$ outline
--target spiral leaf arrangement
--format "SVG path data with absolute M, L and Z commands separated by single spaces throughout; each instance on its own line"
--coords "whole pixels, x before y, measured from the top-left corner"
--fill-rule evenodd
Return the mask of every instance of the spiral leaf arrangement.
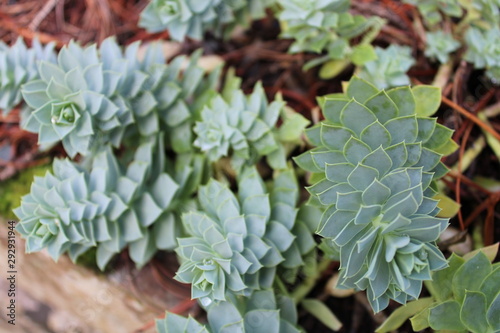
M 232 297 L 227 301 L 211 304 L 206 307 L 208 314 L 208 324 L 204 326 L 191 317 L 187 318 L 173 314 L 168 312 L 164 320 L 157 320 L 156 325 L 158 333 L 197 332 L 203 333 L 244 332 L 252 333 L 267 332 L 297 333 L 301 332 L 297 326 L 297 315 L 295 306 L 290 298 L 283 296 L 275 297 L 273 290 L 262 290 L 254 292 L 249 298 L 236 297 Z
M 192 117 L 195 107 L 187 104 L 195 92 L 202 101 L 204 94 L 209 94 L 215 87 L 218 71 L 214 71 L 211 77 L 205 78 L 205 71 L 195 65 L 201 53 L 195 54 L 181 75 L 180 67 L 185 57 L 175 58 L 170 65 L 165 65 L 165 59 L 158 44 L 153 44 L 146 48 L 144 59 L 138 61 L 139 43 L 132 44 L 122 51 L 113 38 L 107 38 L 98 50 L 95 45 L 84 47 L 72 42 L 61 50 L 55 64 L 47 61 L 41 61 L 38 70 L 40 78 L 29 82 L 23 86 L 22 93 L 25 101 L 31 109 L 26 111 L 23 118 L 23 129 L 39 134 L 39 144 L 45 149 L 61 141 L 67 153 L 72 158 L 79 154 L 86 156 L 95 154 L 100 146 L 111 142 L 116 148 L 126 139 L 139 136 L 144 137 L 154 136 L 162 129 L 160 125 L 173 129 L 168 132 L 172 148 L 179 153 L 191 151 L 192 140 L 191 129 Z
M 402 303 L 419 296 L 422 280 L 430 280 L 430 272 L 446 266 L 446 260 L 434 243 L 447 225 L 447 220 L 435 217 L 438 211 L 437 202 L 431 198 L 435 193 L 431 182 L 447 173 L 446 169 L 440 161 L 441 154 L 436 151 L 450 144 L 451 131 L 436 123 L 435 119 L 419 116 L 416 112 L 423 108 L 413 95 L 421 89 L 431 91 L 435 88 L 427 87 L 414 88 L 404 87 L 381 92 L 365 81 L 355 77 L 349 83 L 346 94 L 323 99 L 323 110 L 326 120 L 307 130 L 308 139 L 317 147 L 297 157 L 296 161 L 301 168 L 314 173 L 313 185 L 308 188 L 314 204 L 327 207 L 317 232 L 327 239 L 326 243 L 338 254 L 341 264 L 340 286 L 347 288 L 367 289 L 370 303 L 376 312 L 386 308 L 390 298 Z
M 298 113 L 291 117 L 286 117 L 284 108 L 285 104 L 279 97 L 271 103 L 267 102 L 266 95 L 260 83 L 255 86 L 253 93 L 247 96 L 239 89 L 239 80 L 229 75 L 225 94 L 214 96 L 201 112 L 201 121 L 197 121 L 194 131 L 197 135 L 194 145 L 200 148 L 207 156 L 210 161 L 216 161 L 232 152 L 232 165 L 238 171 L 246 164 L 251 165 L 256 163 L 261 157 L 265 156 L 269 165 L 275 169 L 286 169 L 286 144 L 292 144 L 300 139 L 300 134 L 309 122 Z M 283 122 L 282 128 L 278 129 L 276 125 L 280 117 Z
M 83 48 L 73 42 L 59 52 L 56 65 L 42 60 L 39 65 L 40 79 L 27 83 L 22 90 L 24 100 L 33 110 L 26 120 L 23 125 L 24 129 L 39 134 L 39 144 L 48 148 L 61 140 L 69 157 L 74 157 L 78 153 L 86 156 L 98 145 L 108 141 L 120 142 L 123 127 L 131 123 L 130 111 L 123 105 L 113 102 L 113 97 L 116 92 L 122 75 L 104 67 L 100 61 L 95 45 Z M 99 140 L 93 140 L 97 136 Z
M 18 38 L 16 42 L 10 47 L 0 40 L 0 109 L 2 109 L 4 114 L 8 114 L 12 109 L 21 102 L 22 98 L 21 91 L 21 86 L 30 81 L 39 78 L 37 67 L 37 61 L 44 60 L 50 62 L 55 62 L 54 44 L 52 43 L 45 46 L 41 45 L 38 39 L 34 38 L 31 49 L 27 47 L 22 38 Z
M 310 1 L 288 0 L 278 0 L 279 4 L 284 8 L 279 14 L 279 18 L 283 26 L 282 38 L 292 38 L 295 40 L 289 51 L 293 53 L 305 51 L 309 51 L 320 53 L 326 49 L 332 59 L 342 59 L 349 53 L 349 39 L 353 38 L 363 33 L 369 26 L 366 19 L 362 16 L 354 16 L 349 13 L 350 0 Z
M 152 0 L 141 14 L 139 25 L 151 32 L 156 32 L 168 30 L 172 38 L 178 41 L 182 41 L 186 36 L 197 40 L 201 40 L 205 32 L 209 30 L 220 36 L 228 35 L 236 25 L 246 26 L 251 19 L 258 19 L 265 16 L 265 9 L 271 6 L 276 0 L 240 0 L 236 1 L 228 0 L 212 0 L 204 1 L 180 0 Z
M 30 193 L 22 198 L 21 206 L 14 211 L 20 220 L 17 229 L 27 240 L 26 245 L 27 252 L 32 252 L 47 248 L 51 256 L 56 260 L 67 251 L 73 260 L 92 247 L 97 247 L 97 264 L 102 270 L 112 257 L 128 246 L 131 259 L 139 266 L 144 265 L 158 249 L 172 249 L 177 245 L 175 237 L 182 234 L 175 216 L 179 214 L 179 201 L 189 206 L 188 199 L 193 188 L 189 189 L 185 184 L 198 178 L 194 169 L 189 167 L 184 169 L 184 174 L 179 174 L 172 177 L 165 169 L 165 160 L 161 138 L 143 144 L 138 148 L 131 163 L 125 169 L 116 159 L 109 147 L 95 156 L 91 168 L 87 170 L 68 160 L 55 160 L 53 174 L 49 172 L 43 177 L 36 178 Z
M 178 238 L 179 245 L 176 251 L 181 259 L 181 266 L 175 276 L 179 281 L 192 284 L 192 297 L 199 299 L 203 302 L 224 301 L 228 293 L 250 296 L 255 290 L 271 287 L 275 277 L 277 267 L 282 264 L 286 268 L 295 268 L 303 265 L 302 255 L 311 251 L 311 246 L 314 242 L 310 233 L 297 238 L 292 232 L 293 227 L 304 228 L 302 221 L 296 227 L 296 186 L 291 171 L 286 171 L 277 177 L 275 186 L 269 195 L 255 167 L 244 169 L 238 180 L 239 190 L 237 198 L 228 187 L 217 181 L 211 179 L 208 184 L 200 188 L 198 196 L 202 211 L 192 212 L 183 215 L 183 223 L 189 237 Z
M 392 45 L 385 49 L 378 47 L 374 48 L 377 56 L 375 60 L 368 61 L 359 69 L 358 76 L 363 79 L 369 82 L 378 88 L 383 89 L 400 86 L 409 85 L 410 81 L 407 72 L 415 62 L 415 61 L 411 54 L 412 50 L 406 46 Z

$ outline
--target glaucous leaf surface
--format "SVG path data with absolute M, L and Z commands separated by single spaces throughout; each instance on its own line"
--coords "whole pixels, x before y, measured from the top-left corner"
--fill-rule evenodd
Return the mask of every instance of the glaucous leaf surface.
M 291 299 L 285 296 L 274 294 L 273 290 L 269 289 L 255 291 L 250 297 L 245 297 L 229 295 L 227 300 L 202 305 L 207 311 L 208 324 L 203 325 L 191 317 L 187 318 L 167 312 L 164 320 L 156 320 L 156 326 L 158 333 L 177 333 L 181 332 L 188 333 L 212 333 L 235 332 L 258 333 L 264 332 L 281 333 L 297 333 L 301 332 L 297 325 L 297 315 L 295 305 Z
M 39 78 L 37 67 L 37 61 L 43 60 L 54 63 L 55 61 L 54 42 L 42 47 L 39 41 L 35 38 L 32 43 L 32 47 L 28 48 L 20 36 L 15 43 L 9 47 L 0 40 L 0 108 L 6 116 L 14 107 L 20 103 L 22 98 L 21 91 L 21 86 L 28 82 Z
M 252 165 L 265 156 L 269 165 L 274 169 L 286 169 L 287 145 L 294 145 L 298 141 L 303 130 L 309 123 L 304 117 L 297 113 L 287 115 L 284 108 L 285 104 L 279 96 L 269 104 L 261 82 L 256 85 L 252 94 L 245 96 L 243 92 L 239 87 L 239 79 L 229 75 L 223 92 L 214 96 L 205 106 L 201 112 L 201 120 L 197 122 L 194 128 L 196 135 L 195 146 L 200 148 L 207 156 L 210 161 L 214 162 L 225 156 L 231 156 L 231 162 L 234 169 L 238 172 L 246 165 Z M 282 124 L 278 130 L 276 125 L 281 118 Z
M 316 62 L 312 61 L 307 66 L 309 68 L 327 61 L 341 60 L 349 59 L 352 55 L 352 59 L 358 66 L 372 59 L 374 55 L 373 48 L 368 43 L 359 48 L 351 46 L 351 40 L 361 35 L 370 29 L 375 24 L 379 24 L 379 17 L 366 18 L 360 15 L 349 14 L 350 0 L 328 0 L 324 1 L 306 0 L 276 0 L 282 9 L 277 15 L 282 29 L 281 38 L 293 39 L 294 43 L 289 48 L 289 53 L 308 52 L 321 53 L 326 50 L 327 56 Z M 323 74 L 329 77 L 335 76 Z
M 319 100 L 326 120 L 306 131 L 310 142 L 317 147 L 295 158 L 296 163 L 304 169 L 313 173 L 314 182 L 308 189 L 312 196 L 310 203 L 325 207 L 317 233 L 326 238 L 322 246 L 330 247 L 329 255 L 340 260 L 340 287 L 367 290 L 369 301 L 376 313 L 388 306 L 390 298 L 402 303 L 419 297 L 422 281 L 430 279 L 430 272 L 446 266 L 447 262 L 434 243 L 445 228 L 449 220 L 435 217 L 439 210 L 436 200 L 431 199 L 435 194 L 432 181 L 443 176 L 447 169 L 440 161 L 441 156 L 435 150 L 451 141 L 451 131 L 436 123 L 435 119 L 416 115 L 416 110 L 421 108 L 420 101 L 415 99 L 412 87 L 403 87 L 380 91 L 369 83 L 355 76 L 349 83 L 344 95 L 327 96 Z
M 463 13 L 462 7 L 459 1 L 455 0 L 404 0 L 403 2 L 411 4 L 416 6 L 420 12 L 426 23 L 431 26 L 435 25 L 442 21 L 442 14 L 451 17 L 461 17 Z
M 359 77 L 373 84 L 379 89 L 409 85 L 410 81 L 406 73 L 414 65 L 415 61 L 411 53 L 411 48 L 406 46 L 400 46 L 394 44 L 385 49 L 379 47 L 375 47 L 375 51 L 377 56 L 377 60 L 368 61 L 362 66 L 360 68 L 357 74 Z
M 435 330 L 469 331 L 474 333 L 485 332 L 497 332 L 500 328 L 500 267 L 498 263 L 493 264 L 483 251 L 479 251 L 475 255 L 463 258 L 453 254 L 449 260 L 449 267 L 432 274 L 432 281 L 428 282 L 428 288 L 433 298 L 433 302 L 417 314 L 411 318 L 414 330 L 420 330 L 430 327 Z M 498 243 L 495 249 L 498 250 Z
M 488 77 L 496 83 L 500 83 L 500 26 L 498 25 L 488 30 L 483 30 L 479 28 L 472 27 L 468 29 L 465 35 L 465 40 L 467 47 L 467 51 L 464 56 L 464 59 L 472 63 L 476 69 L 485 69 Z
M 460 43 L 454 39 L 452 35 L 443 31 L 439 30 L 435 32 L 430 32 L 426 33 L 426 42 L 425 55 L 430 58 L 438 60 L 442 64 L 447 62 L 449 59 L 449 54 L 455 51 L 460 47 Z
M 236 25 L 247 26 L 251 20 L 265 17 L 265 9 L 274 4 L 275 0 L 209 0 L 203 1 L 181 0 L 152 0 L 141 14 L 140 18 L 139 25 L 151 32 L 158 32 L 168 30 L 171 38 L 177 41 L 181 41 L 188 37 L 197 40 L 201 40 L 206 31 L 210 31 L 214 33 L 218 36 L 228 36 Z
M 97 247 L 97 264 L 102 270 L 113 256 L 128 246 L 130 257 L 139 266 L 144 265 L 158 249 L 172 249 L 177 245 L 176 238 L 182 234 L 182 228 L 177 216 L 186 209 L 192 208 L 196 205 L 190 200 L 196 186 L 188 183 L 200 181 L 202 161 L 199 157 L 194 156 L 182 159 L 182 168 L 178 167 L 179 172 L 167 173 L 162 137 L 140 144 L 131 162 L 125 165 L 118 162 L 109 146 L 95 156 L 90 167 L 86 169 L 68 160 L 54 160 L 53 173 L 48 172 L 44 177 L 36 177 L 30 193 L 22 198 L 21 206 L 14 211 L 20 220 L 17 229 L 26 240 L 26 252 L 35 252 L 47 247 L 50 255 L 56 260 L 64 253 L 68 253 L 73 261 L 91 247 Z
M 225 300 L 228 294 L 249 296 L 256 290 L 272 287 L 277 269 L 297 269 L 304 265 L 303 257 L 314 250 L 314 240 L 304 216 L 297 217 L 298 211 L 296 207 L 298 193 L 296 181 L 293 171 L 289 169 L 276 174 L 271 189 L 267 190 L 255 167 L 247 167 L 238 177 L 238 194 L 236 195 L 224 184 L 212 179 L 207 185 L 200 187 L 198 194 L 201 210 L 188 212 L 181 217 L 188 237 L 178 238 L 179 245 L 176 250 L 182 263 L 175 277 L 179 281 L 192 284 L 192 297 L 201 300 L 202 304 Z M 297 236 L 297 230 L 304 231 L 304 235 Z
M 23 98 L 29 107 L 22 113 L 22 125 L 24 129 L 39 134 L 39 143 L 43 148 L 47 148 L 61 141 L 69 156 L 73 157 L 78 153 L 85 156 L 95 154 L 101 146 L 110 143 L 116 147 L 120 146 L 124 140 L 136 141 L 142 137 L 152 137 L 163 131 L 167 133 L 168 145 L 177 153 L 184 153 L 192 151 L 192 126 L 196 114 L 209 97 L 214 94 L 218 81 L 220 68 L 215 70 L 209 75 L 197 65 L 201 52 L 195 52 L 182 70 L 181 66 L 187 61 L 185 56 L 176 57 L 167 65 L 161 44 L 152 43 L 144 47 L 143 57 L 139 57 L 140 42 L 136 42 L 123 49 L 119 46 L 114 38 L 106 38 L 98 49 L 93 45 L 82 47 L 72 42 L 61 50 L 55 64 L 43 60 L 38 66 L 39 78 L 33 79 L 23 86 Z

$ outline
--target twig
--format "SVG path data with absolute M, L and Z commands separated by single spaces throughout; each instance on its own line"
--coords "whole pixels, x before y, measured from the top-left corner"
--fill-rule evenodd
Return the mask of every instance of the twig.
M 457 172 L 459 174 L 461 174 L 462 170 L 462 162 L 464 154 L 468 139 L 472 130 L 472 123 L 469 123 L 466 130 L 460 147 L 458 163 Z M 460 206 L 461 200 L 461 191 L 460 187 L 461 183 L 461 178 L 457 178 L 456 186 L 455 191 L 456 198 L 455 200 Z M 459 209 L 457 214 L 461 230 L 463 231 L 465 228 L 461 209 Z
M 438 247 L 442 250 L 444 250 L 453 245 L 458 243 L 462 243 L 465 239 L 466 235 L 468 234 L 468 230 L 462 230 L 451 237 L 442 241 L 438 242 Z
M 2 26 L 2 28 L 16 33 L 27 39 L 32 39 L 37 36 L 41 43 L 55 42 L 58 47 L 61 47 L 67 43 L 51 35 L 44 33 L 40 32 L 36 32 L 36 33 L 31 30 L 27 28 L 19 27 L 9 16 L 4 14 L 5 13 L 0 12 L 0 19 Z
M 464 116 L 489 133 L 493 135 L 496 139 L 500 141 L 500 134 L 492 128 L 483 122 L 476 116 L 457 104 L 450 100 L 444 96 L 442 96 L 442 102 L 449 106 L 460 113 L 460 114 Z
M 47 16 L 50 13 L 60 0 L 48 0 L 42 8 L 38 13 L 33 19 L 27 28 L 33 31 L 36 31 L 39 25 Z

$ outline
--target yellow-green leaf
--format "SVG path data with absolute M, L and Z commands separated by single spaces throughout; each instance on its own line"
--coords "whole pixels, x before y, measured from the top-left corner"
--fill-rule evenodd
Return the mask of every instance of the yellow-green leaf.
M 381 326 L 376 329 L 376 332 L 381 333 L 389 332 L 397 329 L 407 320 L 412 316 L 420 312 L 431 305 L 435 300 L 431 297 L 425 297 L 412 302 L 407 303 L 407 304 L 396 309 L 385 321 Z
M 450 218 L 456 215 L 460 209 L 461 205 L 459 204 L 454 200 L 443 194 L 440 193 L 433 197 L 434 200 L 439 200 L 438 207 L 442 210 L 436 215 L 439 217 L 446 218 Z
M 423 85 L 412 87 L 412 91 L 414 95 L 416 104 L 416 115 L 425 117 L 433 115 L 438 109 L 441 103 L 441 88 L 431 86 Z
M 342 326 L 342 324 L 339 320 L 324 303 L 318 300 L 314 299 L 304 299 L 301 303 L 304 309 L 308 311 L 312 315 L 322 322 L 326 326 L 335 331 L 339 331 Z
M 351 63 L 349 60 L 332 60 L 323 64 L 319 72 L 319 75 L 321 79 L 330 79 L 337 76 L 339 74 Z

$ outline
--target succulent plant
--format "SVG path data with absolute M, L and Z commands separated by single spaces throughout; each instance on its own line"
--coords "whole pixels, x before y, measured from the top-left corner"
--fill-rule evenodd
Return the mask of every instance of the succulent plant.
M 122 104 L 126 105 L 131 111 L 134 122 L 127 132 L 128 136 L 136 137 L 132 134 L 136 132 L 141 136 L 146 137 L 157 134 L 160 130 L 166 132 L 169 144 L 176 153 L 183 153 L 192 151 L 192 127 L 196 114 L 209 96 L 214 93 L 219 80 L 220 68 L 215 70 L 207 76 L 206 71 L 197 65 L 201 54 L 201 50 L 194 52 L 188 62 L 185 56 L 174 57 L 168 65 L 160 43 L 152 43 L 144 47 L 142 60 L 138 58 L 140 43 L 134 43 L 127 47 L 123 52 L 113 39 L 108 38 L 101 45 L 100 50 L 104 68 L 123 74 L 117 89 Z M 186 69 L 180 68 L 187 62 Z
M 361 78 L 371 83 L 380 89 L 401 86 L 410 84 L 409 77 L 405 74 L 415 62 L 411 54 L 411 48 L 406 46 L 392 45 L 385 49 L 377 47 L 374 49 L 377 55 L 377 59 L 365 63 L 356 74 Z
M 327 59 L 333 59 L 342 60 L 347 58 L 353 53 L 353 49 L 350 44 L 350 40 L 362 34 L 368 30 L 376 20 L 375 18 L 366 18 L 360 15 L 352 15 L 348 12 L 350 5 L 350 0 L 303 1 L 299 0 L 278 0 L 278 4 L 282 7 L 282 11 L 277 15 L 282 25 L 282 33 L 280 37 L 294 39 L 294 43 L 290 47 L 289 52 L 294 53 L 308 51 L 318 53 L 326 51 L 328 55 Z M 367 62 L 372 57 L 357 57 L 360 59 L 366 59 Z M 365 47 L 366 54 L 366 47 L 371 47 L 368 43 Z M 358 61 L 361 65 L 364 61 Z
M 156 79 L 155 73 L 159 72 L 158 66 L 152 66 L 148 71 L 151 75 L 152 79 L 151 86 L 151 91 L 157 102 L 157 113 L 166 126 L 167 139 L 169 144 L 176 153 L 185 153 L 193 151 L 193 140 L 194 142 L 193 128 L 196 119 L 199 119 L 199 115 L 203 107 L 212 96 L 216 94 L 216 89 L 219 83 L 221 66 L 209 74 L 203 69 L 197 65 L 201 55 L 201 51 L 197 51 L 191 55 L 185 69 L 181 71 L 181 67 L 186 61 L 186 56 L 179 56 L 173 59 L 167 66 L 161 79 Z
M 307 188 L 311 195 L 311 204 L 327 207 L 317 232 L 328 240 L 324 242 L 337 254 L 341 264 L 339 286 L 345 288 L 367 289 L 369 301 L 376 313 L 385 308 L 391 298 L 401 303 L 419 296 L 422 280 L 430 279 L 430 272 L 446 266 L 446 260 L 434 243 L 447 225 L 447 220 L 435 217 L 438 212 L 432 181 L 444 175 L 448 169 L 440 162 L 440 151 L 448 151 L 447 146 L 453 147 L 451 140 L 452 131 L 436 123 L 436 119 L 425 117 L 418 114 L 433 114 L 440 104 L 439 88 L 421 86 L 413 88 L 403 87 L 380 91 L 367 82 L 355 77 L 349 83 L 345 94 L 322 99 L 325 121 L 307 130 L 308 139 L 318 148 L 306 152 L 295 159 L 299 166 L 314 173 L 312 178 L 313 185 Z
M 460 43 L 454 39 L 452 35 L 443 31 L 439 30 L 440 31 L 426 33 L 426 42 L 425 55 L 430 58 L 436 59 L 443 64 L 449 61 L 449 54 L 455 51 L 460 47 Z
M 321 209 L 314 206 L 303 204 L 296 208 L 299 197 L 299 189 L 296 176 L 292 169 L 288 169 L 279 173 L 274 179 L 270 193 L 270 201 L 272 209 L 271 219 L 279 221 L 287 227 L 295 237 L 289 248 L 283 254 L 284 260 L 278 267 L 278 275 L 282 280 L 291 284 L 295 283 L 302 269 L 307 276 L 314 267 L 309 267 L 311 262 L 316 262 L 317 258 L 316 243 L 313 236 L 318 226 L 322 213 Z
M 254 167 L 244 168 L 238 180 L 238 197 L 225 185 L 212 179 L 207 185 L 200 187 L 198 197 L 203 211 L 189 212 L 182 216 L 184 228 L 189 237 L 178 238 L 179 245 L 176 251 L 180 257 L 181 265 L 176 275 L 176 279 L 182 282 L 192 284 L 192 298 L 199 299 L 204 305 L 214 301 L 225 301 L 228 294 L 251 296 L 253 291 L 271 287 L 275 277 L 277 266 L 282 265 L 287 268 L 303 266 L 302 253 L 308 253 L 312 238 L 307 236 L 297 237 L 291 233 L 296 223 L 297 208 L 295 208 L 296 192 L 290 188 L 295 185 L 290 183 L 291 171 L 286 171 L 276 178 L 275 188 L 268 194 L 262 180 Z
M 176 218 L 183 210 L 196 205 L 189 200 L 200 178 L 203 162 L 195 161 L 196 157 L 182 160 L 182 171 L 176 175 L 175 179 L 165 172 L 165 160 L 161 137 L 141 144 L 135 153 L 134 158 L 125 169 L 117 160 L 109 147 L 95 156 L 89 171 L 68 160 L 54 160 L 53 174 L 49 172 L 43 177 L 36 177 L 32 186 L 31 193 L 23 197 L 21 206 L 14 211 L 20 220 L 17 229 L 26 240 L 26 251 L 33 252 L 46 248 L 56 261 L 62 253 L 68 252 L 73 261 L 90 248 L 97 246 L 97 264 L 102 270 L 112 257 L 128 245 L 131 259 L 139 266 L 144 265 L 158 249 L 173 249 L 177 244 L 176 239 L 182 232 Z
M 420 12 L 426 23 L 432 26 L 442 21 L 441 13 L 451 17 L 461 17 L 463 13 L 462 7 L 459 1 L 455 0 L 404 0 L 405 3 L 408 3 L 416 6 Z
M 196 111 L 214 91 L 218 83 L 219 69 L 206 76 L 206 71 L 196 65 L 202 52 L 194 53 L 185 69 L 181 70 L 185 57 L 181 56 L 174 59 L 167 66 L 160 43 L 153 43 L 145 47 L 143 59 L 139 58 L 139 43 L 134 43 L 122 50 L 114 38 L 106 38 L 98 49 L 93 45 L 83 48 L 72 42 L 60 52 L 57 64 L 41 62 L 39 66 L 40 79 L 28 82 L 23 88 L 23 97 L 32 110 L 26 110 L 23 114 L 23 128 L 39 134 L 39 142 L 43 148 L 48 148 L 61 140 L 68 156 L 73 157 L 78 153 L 85 155 L 94 155 L 100 146 L 110 142 L 116 147 L 120 146 L 124 139 L 136 140 L 138 135 L 144 137 L 154 136 L 164 129 L 168 134 L 169 144 L 177 154 L 192 151 L 192 127 Z
M 466 259 L 453 254 L 449 260 L 449 268 L 433 273 L 429 287 L 434 301 L 418 313 L 411 319 L 413 327 L 416 331 L 422 330 L 430 326 L 433 330 L 451 330 L 461 332 L 468 331 L 476 333 L 489 332 L 498 332 L 500 328 L 500 263 L 493 264 L 489 261 L 494 258 L 495 254 L 490 258 L 482 251 L 468 254 Z
M 473 1 L 469 4 L 472 8 L 474 12 L 475 10 L 477 13 L 476 15 L 482 20 L 483 20 L 494 26 L 498 26 L 500 23 L 500 0 L 471 0 Z
M 46 61 L 39 62 L 39 71 L 40 79 L 28 82 L 22 89 L 23 99 L 33 111 L 24 117 L 23 128 L 31 132 L 39 133 L 39 143 L 43 148 L 50 147 L 61 140 L 69 157 L 73 157 L 78 153 L 85 155 L 90 154 L 91 150 L 108 142 L 113 142 L 116 146 L 120 143 L 125 126 L 132 122 L 129 111 L 124 104 L 114 103 L 111 99 L 116 93 L 121 74 L 113 71 L 104 69 L 95 45 L 82 48 L 73 41 L 67 46 L 60 50 L 56 65 Z
M 466 44 L 468 49 L 464 57 L 464 59 L 474 64 L 474 67 L 478 69 L 486 69 L 486 75 L 496 83 L 500 83 L 500 28 L 498 26 L 485 31 L 478 28 L 472 27 L 467 30 L 465 37 Z
M 174 40 L 181 41 L 187 36 L 194 39 L 199 40 L 203 38 L 204 33 L 208 30 L 215 32 L 218 36 L 228 35 L 234 26 L 239 25 L 247 26 L 251 19 L 258 19 L 265 16 L 265 9 L 273 4 L 276 0 L 211 0 L 202 2 L 198 2 L 190 0 L 152 0 L 141 14 L 139 25 L 151 32 L 157 32 L 168 30 L 171 36 Z
M 183 332 L 187 333 L 204 332 L 208 333 L 237 332 L 245 332 L 249 333 L 266 332 L 298 333 L 296 308 L 291 299 L 285 296 L 275 296 L 272 290 L 260 290 L 255 292 L 248 298 L 229 296 L 230 300 L 214 303 L 207 306 L 208 316 L 208 324 L 204 326 L 191 317 L 187 318 L 167 312 L 165 319 L 155 321 L 158 333 L 172 333 Z
M 197 137 L 193 144 L 200 148 L 212 162 L 231 154 L 233 167 L 238 171 L 246 164 L 254 164 L 261 156 L 266 156 L 269 165 L 275 169 L 286 169 L 286 150 L 284 144 L 297 141 L 303 129 L 309 122 L 297 113 L 287 118 L 283 111 L 285 103 L 279 97 L 271 103 L 267 102 L 266 95 L 260 83 L 256 85 L 252 94 L 246 97 L 238 87 L 239 83 L 235 86 L 231 83 L 225 86 L 224 94 L 214 96 L 201 112 L 201 121 L 197 121 L 194 131 Z M 276 125 L 281 115 L 283 122 L 281 128 L 277 130 Z
M 28 48 L 20 36 L 11 48 L 0 40 L 0 109 L 2 109 L 4 114 L 8 114 L 14 107 L 20 103 L 22 98 L 21 93 L 21 86 L 31 80 L 36 80 L 39 76 L 37 66 L 37 61 L 44 60 L 50 62 L 55 62 L 54 43 L 50 43 L 46 46 L 42 46 L 37 38 L 33 39 L 32 47 Z

